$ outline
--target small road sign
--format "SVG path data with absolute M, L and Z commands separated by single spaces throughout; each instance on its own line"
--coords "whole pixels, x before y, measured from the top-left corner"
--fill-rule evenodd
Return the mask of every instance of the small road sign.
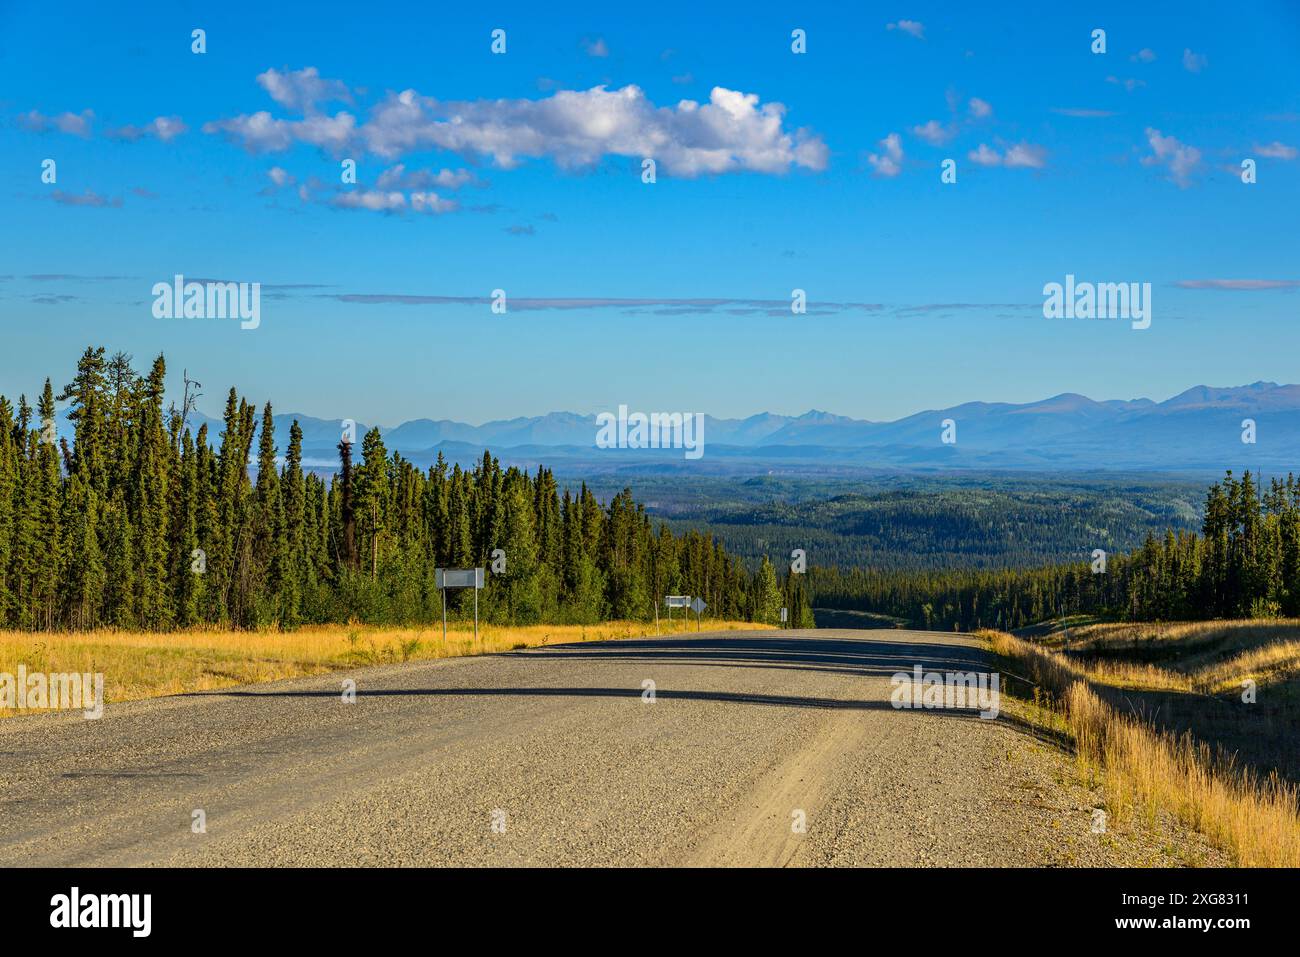
M 782 607 L 780 611 L 780 620 L 782 624 L 786 624 L 788 620 L 788 610 L 786 607 Z
M 484 568 L 477 567 L 472 569 L 451 569 L 435 568 L 435 584 L 442 594 L 444 642 L 447 636 L 446 601 L 446 588 L 473 588 L 475 596 L 474 603 L 474 641 L 478 641 L 478 603 L 477 592 L 484 587 Z
M 696 596 L 689 606 L 691 610 L 695 611 L 697 618 L 697 631 L 700 631 L 700 617 L 702 612 L 707 607 L 707 603 L 703 601 L 700 597 Z
M 691 596 L 687 595 L 665 595 L 665 604 L 668 609 L 668 619 L 671 624 L 672 618 L 672 608 L 690 608 Z

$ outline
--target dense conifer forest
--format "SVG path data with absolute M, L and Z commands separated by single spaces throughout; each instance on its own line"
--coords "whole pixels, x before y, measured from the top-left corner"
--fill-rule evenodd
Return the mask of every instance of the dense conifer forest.
M 697 594 L 708 603 L 707 617 L 777 623 L 782 605 L 791 608 L 792 624 L 812 624 L 801 578 L 777 574 L 766 559 L 752 572 L 705 534 L 656 527 L 627 488 L 601 503 L 587 486 L 560 489 L 550 470 L 503 469 L 489 453 L 471 470 L 440 460 L 425 472 L 386 450 L 378 428 L 339 446 L 339 471 L 324 478 L 302 468 L 302 433 L 295 422 L 286 449 L 276 448 L 269 401 L 261 411 L 231 388 L 219 436 L 190 429 L 188 393 L 179 406 L 164 399 L 165 361 L 160 355 L 145 374 L 137 373 L 129 356 L 88 347 L 72 380 L 57 392 L 48 378 L 33 410 L 25 396 L 0 404 L 0 626 L 33 630 L 116 628 L 163 630 L 205 625 L 257 628 L 352 620 L 391 624 L 431 622 L 442 614 L 434 568 L 491 566 L 494 549 L 505 552 L 505 574 L 489 574 L 478 607 L 484 620 L 515 624 L 652 618 L 665 593 Z M 474 597 L 466 591 L 448 592 L 451 612 L 464 614 Z M 57 434 L 58 403 L 67 403 L 73 436 Z
M 1143 545 L 1124 555 L 1107 555 L 1104 567 L 1094 559 L 1024 570 L 955 570 L 916 572 L 866 568 L 810 568 L 810 587 L 815 604 L 897 616 L 920 626 L 937 628 L 1020 627 L 1063 614 L 1086 614 L 1140 621 L 1300 616 L 1300 480 L 1274 478 L 1264 491 L 1248 470 L 1239 479 L 1230 471 L 1207 491 L 1201 533 L 1168 530 L 1163 536 L 1149 535 Z

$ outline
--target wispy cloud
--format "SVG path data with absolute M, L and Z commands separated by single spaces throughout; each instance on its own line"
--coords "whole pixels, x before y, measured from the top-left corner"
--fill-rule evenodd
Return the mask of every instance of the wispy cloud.
M 589 56 L 599 58 L 604 58 L 609 56 L 609 49 L 606 42 L 603 37 L 583 39 L 582 44 L 583 48 Z
M 17 123 L 19 127 L 30 132 L 39 132 L 56 131 L 84 138 L 89 138 L 94 115 L 92 110 L 87 109 L 78 114 L 67 112 L 54 116 L 46 116 L 35 110 L 17 116 Z
M 1150 63 L 1156 60 L 1157 56 L 1154 51 L 1149 48 L 1143 48 L 1128 58 L 1133 62 Z
M 698 314 L 787 316 L 791 314 L 790 299 L 694 298 L 631 298 L 563 297 L 544 298 L 510 297 L 507 301 L 508 311 L 533 311 L 616 310 L 631 314 L 649 312 L 660 315 L 681 315 Z M 488 306 L 492 300 L 487 297 L 467 297 L 382 293 L 342 293 L 323 296 L 339 302 L 358 305 L 446 306 Z M 887 308 L 881 303 L 815 301 L 810 300 L 807 305 L 810 316 L 850 311 L 876 312 Z
M 925 29 L 924 24 L 918 21 L 904 19 L 886 24 L 886 29 L 892 31 L 896 30 L 905 33 L 918 39 L 925 39 L 924 33 Z
M 1184 68 L 1188 71 L 1194 73 L 1201 73 L 1208 65 L 1208 59 L 1205 55 L 1195 53 L 1186 47 L 1183 52 L 1182 61 Z
M 160 116 L 141 126 L 128 125 L 106 132 L 110 138 L 133 142 L 148 137 L 155 138 L 162 142 L 167 143 L 188 131 L 188 127 L 179 116 Z
M 1300 280 L 1292 279 L 1198 279 L 1194 280 L 1181 280 L 1176 283 L 1178 287 L 1189 289 L 1206 289 L 1232 291 L 1252 291 L 1295 288 L 1300 287 Z
M 1254 150 L 1258 155 L 1268 158 L 1290 161 L 1295 159 L 1299 154 L 1296 147 L 1286 145 L 1278 141 L 1268 144 L 1255 144 Z
M 89 189 L 80 194 L 68 193 L 61 190 L 56 190 L 49 195 L 53 201 L 62 205 L 97 208 L 122 207 L 122 197 L 115 197 L 111 198 L 103 196 Z
M 405 193 L 394 190 L 368 189 L 359 189 L 336 193 L 329 201 L 330 205 L 343 209 L 358 209 L 391 213 L 410 212 L 435 215 L 453 212 L 459 209 L 459 204 L 452 200 L 445 199 L 432 192 L 420 191 Z
M 1132 92 L 1137 89 L 1146 86 L 1146 82 L 1140 79 L 1132 78 L 1126 78 L 1122 79 L 1113 75 L 1106 76 L 1106 82 L 1116 85 L 1123 86 L 1127 92 Z
M 472 172 L 466 169 L 453 170 L 445 168 L 436 171 L 429 169 L 409 169 L 403 164 L 396 164 L 382 172 L 375 182 L 379 189 L 424 189 L 437 188 L 455 190 L 478 181 Z
M 1070 117 L 1081 118 L 1105 118 L 1117 115 L 1114 111 L 1103 110 L 1099 109 L 1077 108 L 1067 108 L 1051 107 L 1050 111 L 1057 114 Z

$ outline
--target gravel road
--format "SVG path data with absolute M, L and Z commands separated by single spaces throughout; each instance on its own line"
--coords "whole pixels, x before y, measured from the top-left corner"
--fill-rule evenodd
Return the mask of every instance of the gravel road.
M 0 865 L 27 865 L 910 865 L 1179 864 L 1197 848 L 1186 835 L 1093 833 L 1093 811 L 1102 798 L 1078 783 L 1061 751 L 1006 717 L 983 721 L 971 710 L 898 710 L 890 705 L 890 676 L 918 664 L 934 672 L 988 670 L 979 641 L 950 633 L 818 630 L 726 633 L 542 647 L 499 655 L 385 666 L 221 691 L 109 705 L 100 721 L 66 713 L 26 716 L 0 722 Z M 343 701 L 344 679 L 356 681 L 356 702 Z

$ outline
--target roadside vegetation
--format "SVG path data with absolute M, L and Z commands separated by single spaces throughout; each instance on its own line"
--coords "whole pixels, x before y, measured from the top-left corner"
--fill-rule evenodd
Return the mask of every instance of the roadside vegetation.
M 309 626 L 288 632 L 221 629 L 196 629 L 167 633 L 101 631 L 42 633 L 0 630 L 0 672 L 16 676 L 20 663 L 28 673 L 104 673 L 107 703 L 224 688 L 236 685 L 314 675 L 363 666 L 504 652 L 544 645 L 637 638 L 696 632 L 695 622 L 664 620 L 658 624 L 629 621 L 609 621 L 591 625 L 481 626 L 477 643 L 471 625 L 453 623 L 444 642 L 440 626 L 420 629 L 356 625 Z M 763 624 L 704 620 L 707 630 L 757 629 Z M 13 709 L 0 708 L 0 719 L 20 713 Z
M 1300 804 L 1298 798 L 1300 735 L 1296 706 L 1300 684 L 1300 622 L 1274 620 L 1146 625 L 1083 623 L 1049 629 L 1031 640 L 996 631 L 982 631 L 1008 677 L 1005 689 L 1018 700 L 1017 715 L 1072 743 L 1080 777 L 1103 783 L 1110 820 L 1119 825 L 1139 814 L 1151 819 L 1166 813 L 1204 834 L 1242 866 L 1300 867 Z

